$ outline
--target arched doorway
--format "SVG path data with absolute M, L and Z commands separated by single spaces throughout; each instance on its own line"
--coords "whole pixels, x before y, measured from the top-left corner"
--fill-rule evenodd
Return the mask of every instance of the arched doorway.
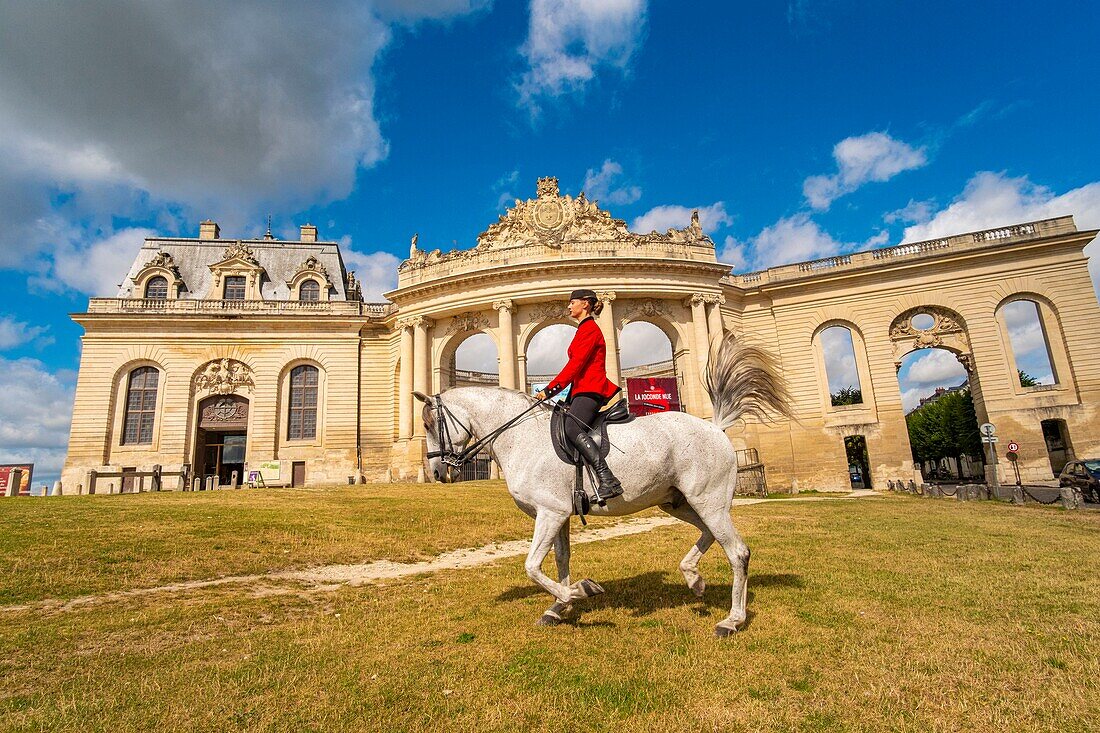
M 907 310 L 895 319 L 891 331 L 903 410 L 913 458 L 926 481 L 984 479 L 984 457 L 977 426 L 987 419 L 965 325 L 958 313 L 939 306 L 922 306 Z
M 239 394 L 214 395 L 201 400 L 198 405 L 198 422 L 194 465 L 196 474 L 202 479 L 213 476 L 219 485 L 240 484 L 245 480 L 244 467 L 247 442 L 247 430 L 249 414 L 249 400 Z
M 647 321 L 637 320 L 626 323 L 622 328 L 618 340 L 620 348 L 620 366 L 624 390 L 630 403 L 630 411 L 637 416 L 663 411 L 680 411 L 684 409 L 684 380 L 674 353 L 673 341 L 659 326 Z
M 489 333 L 482 331 L 470 332 L 457 334 L 443 346 L 439 361 L 439 386 L 441 391 L 454 387 L 471 386 L 495 386 L 499 384 L 499 361 L 497 344 Z
M 561 370 L 567 362 L 567 349 L 576 331 L 576 326 L 562 323 L 552 323 L 541 328 L 531 336 L 524 352 L 526 367 L 526 390 L 530 395 L 545 387 Z M 563 399 L 567 396 L 567 392 L 563 392 L 559 398 Z

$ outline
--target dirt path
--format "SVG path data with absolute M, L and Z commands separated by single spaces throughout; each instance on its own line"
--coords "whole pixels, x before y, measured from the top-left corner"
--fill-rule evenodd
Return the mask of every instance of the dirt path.
M 529 540 L 514 540 L 475 548 L 460 549 L 441 554 L 430 560 L 411 563 L 404 563 L 382 560 L 359 564 L 331 565 L 261 574 L 231 576 L 77 597 L 69 600 L 48 599 L 18 606 L 2 607 L 4 611 L 47 610 L 68 611 L 87 605 L 163 593 L 183 592 L 233 584 L 260 585 L 259 593 L 267 595 L 331 591 L 347 585 L 356 586 L 368 583 L 442 571 L 468 569 L 489 564 L 504 558 L 527 555 L 530 544 Z M 576 532 L 570 540 L 573 545 L 603 541 L 647 532 L 662 527 L 681 523 L 671 516 L 657 516 L 640 519 L 628 519 L 603 527 Z M 854 499 L 879 495 L 873 491 L 859 491 L 834 497 L 819 496 L 784 499 L 733 499 L 733 507 L 764 503 L 820 501 Z M 278 587 L 278 583 L 292 583 L 291 587 Z

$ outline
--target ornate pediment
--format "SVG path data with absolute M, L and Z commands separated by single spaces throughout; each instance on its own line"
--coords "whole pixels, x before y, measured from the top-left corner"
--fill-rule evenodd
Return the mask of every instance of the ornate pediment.
M 399 271 L 427 266 L 435 263 L 477 258 L 492 250 L 526 247 L 568 248 L 572 244 L 582 246 L 588 243 L 610 244 L 612 250 L 644 248 L 655 245 L 658 250 L 670 244 L 701 244 L 713 247 L 713 242 L 702 230 L 697 212 L 693 212 L 689 225 L 682 229 L 670 229 L 665 233 L 636 234 L 629 231 L 624 220 L 614 218 L 582 192 L 575 198 L 569 195 L 561 196 L 556 177 L 538 178 L 536 199 L 519 200 L 477 237 L 477 246 L 468 250 L 456 250 L 443 254 L 438 249 L 430 251 L 420 250 L 416 235 L 412 239 L 409 259 L 400 264 Z
M 228 246 L 224 251 L 222 261 L 217 264 L 222 264 L 234 260 L 240 261 L 247 264 L 258 267 L 259 263 L 255 256 L 253 251 L 248 245 L 241 241 L 235 241 Z
M 172 275 L 176 280 L 180 280 L 180 274 L 177 266 L 171 254 L 164 251 L 158 251 L 158 253 L 144 265 L 139 273 L 132 279 L 137 282 L 143 279 L 145 274 L 150 270 L 155 269 L 166 271 Z
M 516 200 L 514 206 L 479 235 L 477 249 L 517 246 L 540 243 L 547 246 L 558 248 L 566 241 L 629 241 L 634 237 L 627 228 L 625 221 L 613 218 L 582 193 L 576 198 L 560 195 L 556 177 L 539 178 L 537 186 L 537 198 L 524 201 Z
M 211 394 L 229 395 L 241 388 L 246 388 L 250 393 L 255 387 L 251 368 L 245 363 L 229 358 L 222 358 L 210 362 L 203 367 L 195 378 L 194 385 L 197 391 L 205 391 Z

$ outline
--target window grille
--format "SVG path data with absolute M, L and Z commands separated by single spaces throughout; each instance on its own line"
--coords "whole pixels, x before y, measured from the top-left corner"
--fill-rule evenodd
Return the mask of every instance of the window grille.
M 225 280 L 224 300 L 245 300 L 245 276 L 227 276 Z
M 291 370 L 288 423 L 288 440 L 316 438 L 317 418 L 318 368 L 310 365 L 301 365 Z
M 155 276 L 150 279 L 146 285 L 145 298 L 156 300 L 166 300 L 168 295 L 168 282 L 166 278 L 162 276 Z
M 302 282 L 299 288 L 299 300 L 315 302 L 320 300 L 320 286 L 317 281 L 312 279 Z
M 159 377 L 159 372 L 155 367 L 146 366 L 134 369 L 130 374 L 129 378 L 124 426 L 123 444 L 151 444 L 153 432 Z

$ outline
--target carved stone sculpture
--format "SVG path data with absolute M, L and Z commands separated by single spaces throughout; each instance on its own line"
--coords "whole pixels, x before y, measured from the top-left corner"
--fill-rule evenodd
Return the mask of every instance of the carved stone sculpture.
M 223 358 L 208 363 L 195 378 L 195 390 L 205 391 L 211 394 L 230 394 L 242 387 L 247 388 L 250 393 L 255 387 L 251 368 L 242 362 L 228 358 Z

